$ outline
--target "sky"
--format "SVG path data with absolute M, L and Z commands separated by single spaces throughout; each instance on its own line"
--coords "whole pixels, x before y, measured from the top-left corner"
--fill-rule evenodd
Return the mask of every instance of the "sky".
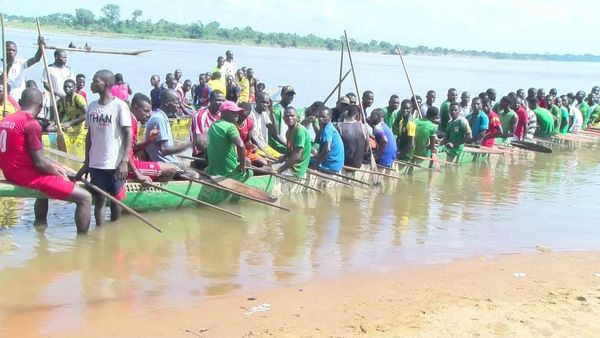
M 258 31 L 295 33 L 304 35 L 310 33 L 324 37 L 341 37 L 345 28 L 350 37 L 360 41 L 383 40 L 396 44 L 460 49 L 526 53 L 591 54 L 600 55 L 600 44 L 596 43 L 597 37 L 589 34 L 597 34 L 595 19 L 600 13 L 600 2 L 577 0 L 503 0 L 499 1 L 477 0 L 299 0 L 274 1 L 270 0 L 193 0 L 170 3 L 162 0 L 130 0 L 121 2 L 98 0 L 79 0 L 75 2 L 55 1 L 22 1 L 0 0 L 2 11 L 7 14 L 31 16 L 40 16 L 56 13 L 75 13 L 75 8 L 85 8 L 90 10 L 98 17 L 104 4 L 115 3 L 121 7 L 121 19 L 130 18 L 133 11 L 139 8 L 143 13 L 141 19 L 156 21 L 162 19 L 183 24 L 199 21 L 205 24 L 215 20 L 228 28 L 249 26 Z

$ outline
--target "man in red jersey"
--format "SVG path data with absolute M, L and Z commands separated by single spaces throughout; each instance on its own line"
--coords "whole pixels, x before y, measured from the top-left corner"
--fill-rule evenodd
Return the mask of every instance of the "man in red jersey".
M 138 158 L 137 154 L 145 150 L 148 145 L 157 139 L 159 132 L 157 128 L 151 131 L 148 139 L 141 143 L 137 143 L 138 131 L 138 121 L 145 124 L 149 118 L 152 111 L 152 103 L 150 98 L 145 95 L 137 92 L 132 98 L 131 107 L 132 133 L 132 147 L 130 155 L 128 179 L 136 179 L 143 182 L 164 181 L 171 179 L 177 174 L 178 170 L 176 166 L 165 162 L 157 162 L 143 161 Z
M 28 88 L 23 91 L 21 99 L 21 110 L 4 118 L 0 123 L 0 165 L 6 179 L 13 184 L 42 192 L 51 198 L 70 201 L 76 203 L 75 220 L 78 234 L 88 232 L 90 221 L 90 213 L 92 197 L 89 192 L 68 180 L 66 170 L 61 166 L 44 157 L 42 153 L 43 149 L 41 138 L 41 126 L 34 117 L 38 114 L 42 107 L 43 101 L 42 93 L 34 88 Z M 35 219 L 37 225 L 45 225 L 48 209 L 48 199 L 37 199 L 35 203 Z

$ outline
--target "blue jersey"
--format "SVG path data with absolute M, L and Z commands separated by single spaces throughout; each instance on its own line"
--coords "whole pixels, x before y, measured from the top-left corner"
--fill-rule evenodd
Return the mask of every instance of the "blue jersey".
M 386 147 L 381 154 L 377 162 L 379 164 L 384 166 L 391 167 L 393 163 L 396 156 L 397 150 L 396 140 L 394 136 L 392 130 L 384 123 L 382 122 L 373 128 L 373 133 L 375 138 L 378 145 L 384 136 L 387 139 L 387 143 Z
M 344 146 L 340 135 L 337 129 L 333 125 L 331 122 L 326 124 L 320 132 L 320 136 L 318 142 L 320 147 L 327 147 L 327 143 L 331 143 L 331 147 L 328 155 L 326 160 L 320 164 L 320 167 L 328 171 L 337 172 L 341 171 L 344 165 L 345 158 L 344 153 Z

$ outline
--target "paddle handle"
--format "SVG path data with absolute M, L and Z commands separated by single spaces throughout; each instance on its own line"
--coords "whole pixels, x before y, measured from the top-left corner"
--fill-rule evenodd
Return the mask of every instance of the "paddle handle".
M 341 45 L 340 64 L 339 72 L 338 87 L 337 86 L 338 94 L 338 101 L 341 96 L 341 84 L 345 78 L 345 75 L 343 80 L 342 75 L 342 74 L 344 55 L 344 44 L 342 41 Z M 329 97 L 324 101 L 324 104 L 328 101 L 326 100 L 330 98 Z
M 284 175 L 273 172 L 260 168 L 252 166 L 251 169 L 255 171 L 270 175 L 289 182 L 302 186 L 320 193 L 322 193 L 322 191 L 321 190 L 311 186 L 310 185 L 299 182 L 291 178 L 284 176 Z
M 347 182 L 331 177 L 328 175 L 317 171 L 312 169 L 308 169 L 307 172 L 313 175 L 320 177 L 324 179 L 327 179 L 332 181 L 338 183 L 348 186 L 353 186 L 353 185 Z
M 401 61 L 410 90 L 415 103 L 417 107 L 417 111 L 418 111 L 420 117 L 424 117 L 422 113 L 413 89 L 411 81 L 407 70 L 405 64 L 402 54 L 398 46 L 396 49 Z
M 46 75 L 46 79 L 48 83 L 48 86 L 50 90 L 50 97 L 52 105 L 53 110 L 53 114 L 56 122 L 57 127 L 57 131 L 59 135 L 63 135 L 63 132 L 57 108 L 56 100 L 53 86 L 49 72 L 49 69 L 46 57 L 44 44 L 41 44 L 40 46 L 42 53 L 42 58 L 44 65 Z M 38 34 L 38 38 L 42 36 L 41 34 L 41 30 L 38 18 L 36 16 L 36 23 Z
M 242 215 L 220 207 L 214 205 L 209 203 L 186 195 L 170 189 L 166 188 L 154 183 L 144 183 L 144 184 L 159 190 L 161 190 L 174 195 L 197 203 L 229 214 L 243 219 Z
M 109 199 L 113 203 L 114 203 L 129 213 L 133 215 L 152 228 L 157 231 L 162 233 L 162 230 L 137 212 L 114 197 L 110 194 L 83 178 L 78 179 L 86 185 L 86 186 Z
M 4 18 L 4 13 L 0 14 L 2 40 L 3 60 L 3 75 L 2 79 L 3 91 L 3 107 L 2 114 L 5 114 L 8 96 L 7 80 L 7 59 L 6 54 L 7 56 L 6 43 L 5 29 Z
M 341 77 L 338 83 L 326 98 L 323 102 L 324 106 L 327 102 L 335 92 L 336 90 L 340 90 L 341 89 L 341 85 L 348 75 L 350 74 L 351 70 L 348 70 L 343 77 Z

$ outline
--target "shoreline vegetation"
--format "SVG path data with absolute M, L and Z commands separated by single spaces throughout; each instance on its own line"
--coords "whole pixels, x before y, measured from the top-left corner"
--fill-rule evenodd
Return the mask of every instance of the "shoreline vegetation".
M 81 8 L 75 9 L 75 14 L 57 13 L 39 17 L 41 23 L 46 31 L 83 35 L 96 35 L 121 38 L 150 39 L 176 39 L 208 43 L 222 43 L 253 46 L 329 50 L 338 50 L 342 42 L 342 37 L 336 39 L 319 37 L 313 34 L 303 35 L 292 33 L 265 33 L 254 30 L 250 27 L 238 28 L 222 28 L 219 22 L 214 21 L 205 25 L 200 21 L 187 24 L 178 24 L 161 19 L 157 22 L 140 19 L 144 13 L 140 10 L 132 11 L 130 19 L 121 20 L 120 6 L 108 4 L 101 9 L 102 15 L 97 17 L 91 11 Z M 396 47 L 400 48 L 404 55 L 451 56 L 515 60 L 557 61 L 566 62 L 600 62 L 600 56 L 589 54 L 556 54 L 516 53 L 451 49 L 439 47 L 432 48 L 425 46 L 410 47 L 383 41 L 372 40 L 368 42 L 362 42 L 350 39 L 354 51 L 385 54 L 396 54 Z M 35 18 L 16 15 L 6 15 L 7 24 L 14 28 L 35 29 Z

